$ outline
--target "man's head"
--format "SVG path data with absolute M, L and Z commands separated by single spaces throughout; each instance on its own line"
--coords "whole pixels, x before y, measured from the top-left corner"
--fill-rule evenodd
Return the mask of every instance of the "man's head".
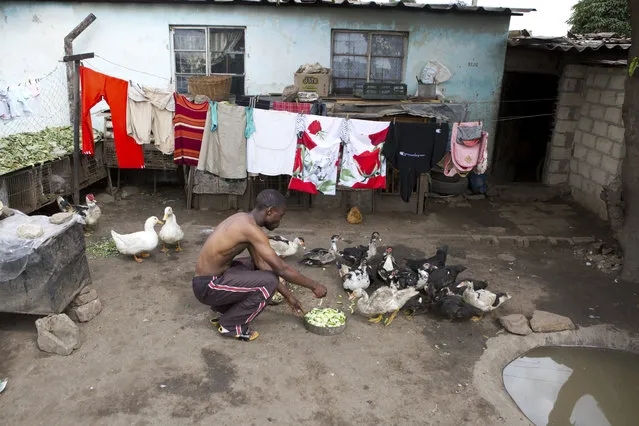
M 261 225 L 272 231 L 278 227 L 282 218 L 286 212 L 286 197 L 278 191 L 273 189 L 267 189 L 262 191 L 257 195 L 256 200 L 255 211 L 260 214 L 261 221 L 262 221 Z

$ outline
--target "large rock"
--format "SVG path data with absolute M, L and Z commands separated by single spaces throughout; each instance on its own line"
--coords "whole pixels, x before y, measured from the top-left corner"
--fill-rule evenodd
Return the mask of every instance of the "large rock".
M 140 189 L 136 186 L 124 186 L 121 190 L 121 198 L 124 199 L 130 198 L 130 197 L 140 193 Z
M 101 302 L 98 298 L 80 306 L 73 306 L 68 309 L 68 313 L 71 318 L 75 321 L 82 322 L 87 322 L 91 320 L 101 312 L 102 308 Z
M 78 327 L 66 314 L 60 314 L 45 317 L 35 321 L 38 334 L 37 343 L 39 348 L 43 351 L 66 356 L 72 353 L 74 349 L 78 349 L 81 345 L 80 338 L 80 332 Z
M 568 330 L 572 330 L 576 328 L 574 324 L 570 318 L 544 311 L 536 310 L 533 314 L 530 324 L 533 331 L 538 332 L 555 332 Z
M 98 204 L 106 204 L 113 203 L 115 200 L 113 196 L 107 193 L 100 193 L 95 197 Z
M 86 304 L 98 298 L 97 292 L 89 286 L 87 286 L 75 297 L 72 303 L 73 306 L 81 306 Z
M 510 314 L 512 315 L 503 316 L 499 318 L 501 324 L 508 332 L 519 335 L 528 335 L 533 332 L 528 323 L 527 319 L 524 315 L 520 314 Z
M 65 212 L 59 212 L 61 213 L 56 213 L 52 215 L 49 219 L 49 222 L 53 224 L 62 224 L 68 221 L 73 217 L 73 213 Z

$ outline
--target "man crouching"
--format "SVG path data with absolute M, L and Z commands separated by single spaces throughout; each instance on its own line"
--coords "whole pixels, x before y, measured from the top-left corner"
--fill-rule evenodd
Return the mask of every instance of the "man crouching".
M 250 324 L 265 307 L 276 291 L 278 290 L 297 315 L 304 315 L 304 309 L 279 277 L 287 281 L 310 289 L 318 299 L 324 297 L 327 291 L 326 287 L 303 275 L 282 261 L 270 246 L 267 235 L 262 231 L 261 226 L 271 231 L 277 228 L 286 212 L 286 199 L 280 192 L 268 188 L 257 195 L 255 208 L 249 213 L 237 213 L 229 217 L 219 224 L 208 238 L 202 248 L 196 265 L 195 276 L 192 281 L 194 294 L 200 302 L 220 313 L 218 330 L 222 335 L 252 342 L 260 334 L 250 328 Z M 249 251 L 250 257 L 234 258 L 245 249 Z

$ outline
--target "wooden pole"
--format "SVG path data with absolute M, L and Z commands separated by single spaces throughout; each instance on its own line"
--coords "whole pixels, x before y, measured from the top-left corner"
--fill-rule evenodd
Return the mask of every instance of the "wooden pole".
M 90 24 L 96 20 L 96 16 L 91 13 L 72 30 L 64 39 L 64 55 L 69 56 L 73 55 L 73 42 Z M 74 120 L 75 96 L 73 88 L 73 78 L 74 66 L 71 62 L 67 62 L 66 66 L 67 70 L 67 77 L 68 97 L 70 108 L 70 120 Z
M 79 73 L 80 61 L 84 59 L 94 58 L 94 53 L 86 53 L 84 54 L 72 55 L 63 57 L 63 62 L 69 63 L 73 62 L 74 69 L 72 86 L 73 96 L 73 115 L 72 120 L 74 132 L 73 172 L 73 203 L 80 204 L 79 187 L 79 172 L 80 150 L 80 127 L 81 123 L 80 118 L 80 111 L 81 107 L 80 102 L 80 80 Z

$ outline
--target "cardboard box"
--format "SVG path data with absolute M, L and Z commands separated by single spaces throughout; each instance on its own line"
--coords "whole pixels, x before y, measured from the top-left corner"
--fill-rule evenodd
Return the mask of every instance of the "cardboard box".
M 321 97 L 328 96 L 331 91 L 332 75 L 332 70 L 327 74 L 315 74 L 295 73 L 294 78 L 294 84 L 301 90 L 299 91 L 315 92 Z

